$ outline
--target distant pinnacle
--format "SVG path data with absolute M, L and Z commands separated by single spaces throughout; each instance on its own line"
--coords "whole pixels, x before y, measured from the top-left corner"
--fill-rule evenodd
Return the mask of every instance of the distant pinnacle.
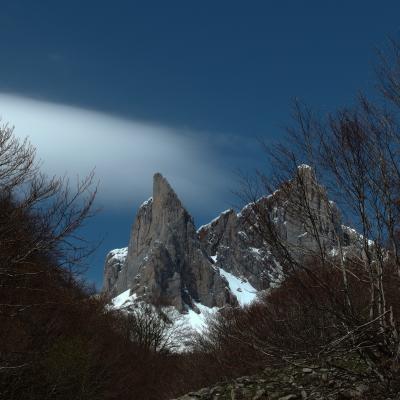
M 169 198 L 169 199 L 174 198 L 180 205 L 180 202 L 175 192 L 170 185 L 166 178 L 160 173 L 155 173 L 153 177 L 153 199 L 155 203 L 162 202 Z

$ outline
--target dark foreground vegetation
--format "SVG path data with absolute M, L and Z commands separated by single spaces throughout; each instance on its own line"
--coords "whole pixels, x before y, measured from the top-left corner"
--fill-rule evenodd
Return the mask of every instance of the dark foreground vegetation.
M 85 242 L 78 236 L 79 228 L 90 216 L 95 194 L 92 175 L 72 187 L 66 180 L 43 177 L 36 163 L 34 149 L 26 142 L 20 143 L 6 125 L 0 128 L 0 397 L 6 399 L 169 399 L 218 381 L 255 373 L 268 367 L 281 368 L 306 360 L 340 368 L 360 379 L 376 382 L 375 389 L 389 398 L 399 392 L 400 344 L 400 129 L 398 122 L 400 99 L 400 59 L 398 46 L 393 42 L 389 58 L 382 58 L 379 75 L 382 104 L 372 104 L 362 96 L 357 105 L 321 119 L 299 104 L 295 106 L 296 127 L 289 130 L 290 144 L 277 146 L 271 153 L 275 174 L 268 176 L 259 175 L 262 190 L 247 180 L 241 195 L 254 206 L 248 221 L 277 259 L 286 280 L 257 303 L 245 309 L 226 309 L 209 324 L 209 333 L 192 339 L 192 351 L 178 354 L 161 338 L 166 325 L 148 311 L 150 321 L 139 314 L 128 317 L 108 307 L 107 300 L 86 287 L 79 274 L 83 260 L 89 251 Z M 278 187 L 291 206 L 287 212 L 301 218 L 305 230 L 318 246 L 292 248 L 276 229 L 273 218 L 274 204 L 257 201 L 258 196 Z M 308 163 L 331 197 L 345 213 L 342 219 L 358 231 L 357 242 L 351 247 L 341 228 L 328 238 L 323 228 L 326 220 L 337 215 L 336 205 L 328 202 L 327 213 L 321 217 L 311 205 L 315 194 L 310 194 L 309 183 L 299 171 L 297 164 Z M 332 245 L 336 252 L 327 254 Z

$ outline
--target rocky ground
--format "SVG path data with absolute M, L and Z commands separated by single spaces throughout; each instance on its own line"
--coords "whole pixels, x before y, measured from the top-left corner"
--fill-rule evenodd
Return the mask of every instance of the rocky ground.
M 278 369 L 268 368 L 258 375 L 242 377 L 229 382 L 225 382 L 187 394 L 175 400 L 294 400 L 311 400 L 330 399 L 334 400 L 357 399 L 366 399 L 389 400 L 400 399 L 400 394 L 390 394 L 375 380 L 362 375 L 358 376 L 336 367 L 328 367 L 324 368 L 313 365 L 306 366 L 302 365 L 291 365 L 293 366 Z

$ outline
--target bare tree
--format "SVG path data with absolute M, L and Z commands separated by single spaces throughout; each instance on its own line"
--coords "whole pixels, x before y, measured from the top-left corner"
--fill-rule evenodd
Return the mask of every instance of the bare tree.
M 33 352 L 29 342 L 39 339 L 33 332 L 34 325 L 28 323 L 30 317 L 37 316 L 39 320 L 46 320 L 47 312 L 58 304 L 79 301 L 64 293 L 66 289 L 78 284 L 73 278 L 82 271 L 84 259 L 93 250 L 86 241 L 79 237 L 78 231 L 86 219 L 92 215 L 92 207 L 96 192 L 93 182 L 94 177 L 92 173 L 72 187 L 66 178 L 48 177 L 41 172 L 35 149 L 27 140 L 21 142 L 13 133 L 13 129 L 4 124 L 0 128 L 0 327 L 0 371 L 16 371 L 33 363 Z
M 400 61 L 398 44 L 393 43 L 394 61 L 392 65 L 382 64 L 380 79 L 382 92 L 389 102 L 381 108 L 360 95 L 356 107 L 342 109 L 325 117 L 320 117 L 298 101 L 293 104 L 295 126 L 288 129 L 287 141 L 275 146 L 265 146 L 271 165 L 271 174 L 258 173 L 256 181 L 244 178 L 241 193 L 243 199 L 251 203 L 248 224 L 272 253 L 286 276 L 290 276 L 306 289 L 303 295 L 312 298 L 317 294 L 312 288 L 321 287 L 329 300 L 322 304 L 314 297 L 315 309 L 329 316 L 334 327 L 320 351 L 327 353 L 345 348 L 359 354 L 382 381 L 387 382 L 393 380 L 398 367 L 400 354 L 398 288 L 400 273 L 399 242 L 400 206 L 400 129 L 398 118 L 400 102 L 399 67 Z M 283 214 L 287 223 L 295 226 L 298 234 L 292 238 L 279 222 Z M 330 283 L 338 271 L 341 276 L 340 289 Z M 260 197 L 260 193 L 274 193 L 269 196 L 264 195 Z M 332 275 L 321 274 L 322 269 Z
M 122 329 L 125 333 L 128 340 L 147 350 L 160 353 L 167 353 L 179 349 L 181 339 L 183 339 L 182 330 L 178 322 L 178 317 L 164 308 L 143 302 L 137 302 L 127 308 L 127 314 L 122 309 Z

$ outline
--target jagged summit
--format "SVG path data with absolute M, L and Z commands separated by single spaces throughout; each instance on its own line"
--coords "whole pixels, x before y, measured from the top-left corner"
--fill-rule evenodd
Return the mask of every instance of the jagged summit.
M 165 177 L 160 173 L 155 173 L 153 176 L 153 201 L 158 204 L 163 205 L 167 203 L 170 205 L 177 207 L 182 207 L 181 201 L 179 199 L 177 195 Z M 177 204 L 171 204 L 175 202 Z
M 132 227 L 128 248 L 108 253 L 105 267 L 104 290 L 114 296 L 118 295 L 129 289 L 137 298 L 152 302 L 172 305 L 181 311 L 188 309 L 196 309 L 198 304 L 210 307 L 221 307 L 228 305 L 245 304 L 255 298 L 256 292 L 270 287 L 280 282 L 283 273 L 271 252 L 253 230 L 248 221 L 255 203 L 248 204 L 238 213 L 231 209 L 225 211 L 209 223 L 196 230 L 193 220 L 168 182 L 159 172 L 153 176 L 153 196 L 139 207 Z M 295 203 L 299 180 L 303 180 L 311 206 L 320 217 L 321 229 L 327 239 L 327 245 L 340 224 L 339 214 L 332 220 L 331 206 L 325 191 L 317 182 L 314 170 L 307 165 L 300 165 L 293 179 L 289 181 L 286 190 L 278 189 L 271 195 L 262 197 L 259 201 L 267 203 L 277 227 L 294 250 L 300 245 L 313 249 L 316 245 L 312 235 L 308 235 L 304 222 L 291 203 Z
M 170 195 L 168 196 L 173 196 L 177 198 L 178 199 L 176 194 L 167 180 L 161 173 L 158 172 L 153 175 L 153 197 L 156 198 L 160 198 Z
M 161 174 L 157 173 L 153 179 L 153 199 L 145 202 L 138 210 L 131 232 L 126 258 L 124 265 L 108 262 L 105 267 L 105 290 L 114 295 L 119 294 L 130 288 L 138 297 L 147 301 L 172 305 L 181 311 L 188 307 L 195 308 L 197 302 L 210 307 L 221 307 L 227 304 L 236 304 L 236 298 L 230 293 L 228 284 L 226 280 L 213 265 L 212 261 L 204 250 L 198 238 L 192 218 L 185 208 L 168 182 Z
M 179 231 L 186 229 L 189 222 L 194 226 L 192 218 L 185 208 L 175 192 L 165 177 L 163 177 L 159 172 L 153 175 L 152 220 L 152 227 L 157 235 L 163 240 L 169 238 L 169 233 L 173 227 Z
M 309 184 L 315 186 L 319 186 L 314 168 L 306 164 L 302 164 L 297 167 L 297 176 L 293 179 L 296 179 L 300 178 L 304 180 Z

